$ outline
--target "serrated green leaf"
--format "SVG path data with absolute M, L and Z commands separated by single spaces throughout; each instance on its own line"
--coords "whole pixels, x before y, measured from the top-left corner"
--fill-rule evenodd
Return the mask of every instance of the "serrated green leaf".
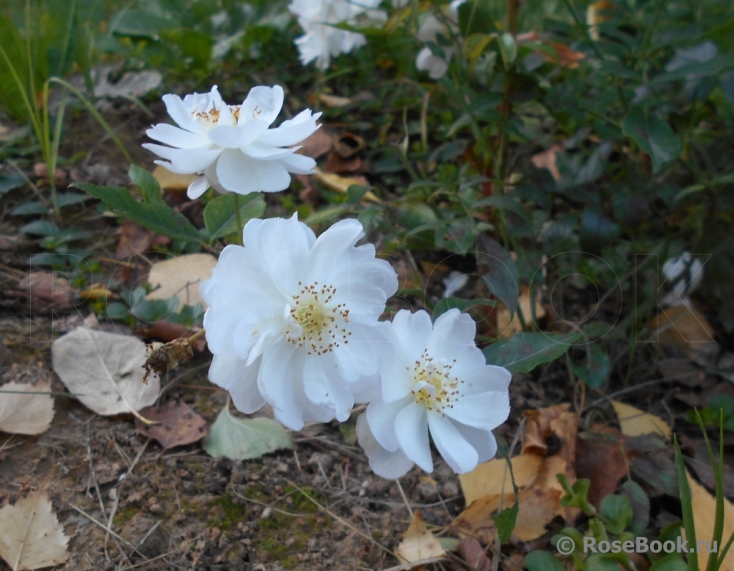
M 204 217 L 206 228 L 212 240 L 238 233 L 237 222 L 235 212 L 235 203 L 237 199 L 234 194 L 228 193 L 214 198 L 206 207 L 204 211 Z M 260 217 L 264 214 L 266 206 L 262 193 L 252 193 L 247 195 L 239 197 L 240 215 L 243 226 L 251 219 Z
M 638 107 L 634 107 L 629 112 L 622 125 L 623 133 L 634 140 L 641 149 L 650 155 L 653 165 L 653 173 L 657 174 L 664 166 L 678 158 L 682 149 L 680 140 L 667 122 L 656 115 L 651 111 Z
M 227 405 L 221 412 L 210 428 L 209 433 L 202 441 L 203 449 L 213 457 L 223 456 L 235 460 L 244 460 L 256 458 L 279 449 L 291 449 L 293 445 L 289 434 L 286 429 L 275 420 L 260 417 L 248 419 L 242 419 L 232 416 Z
M 529 372 L 537 366 L 554 360 L 564 354 L 571 346 L 577 340 L 581 337 L 581 333 L 564 334 L 518 333 L 508 340 L 496 342 L 487 347 L 483 351 L 488 364 L 503 366 L 512 372 Z
M 162 197 L 160 186 L 156 178 L 146 170 L 135 165 L 131 165 L 128 171 L 128 175 L 132 183 L 136 185 L 140 189 L 144 202 L 150 204 L 156 204 L 163 205 L 165 204 Z
M 199 232 L 186 217 L 164 204 L 152 204 L 137 202 L 128 190 L 121 187 L 104 187 L 87 184 L 77 184 L 76 187 L 103 201 L 108 209 L 117 215 L 131 219 L 141 225 L 162 235 L 179 240 L 200 242 Z

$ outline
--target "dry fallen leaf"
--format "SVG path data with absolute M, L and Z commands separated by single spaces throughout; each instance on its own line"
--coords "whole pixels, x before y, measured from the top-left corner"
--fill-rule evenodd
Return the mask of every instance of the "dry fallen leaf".
M 509 310 L 503 305 L 495 309 L 497 313 L 497 329 L 499 339 L 508 339 L 514 335 L 524 330 L 520 320 L 520 311 L 511 316 Z M 537 294 L 534 303 L 534 314 L 531 308 L 531 302 L 528 287 L 522 284 L 520 295 L 518 300 L 526 326 L 532 325 L 534 319 L 540 319 L 544 317 L 546 313 L 544 308 L 540 302 L 540 289 L 537 290 Z
M 594 506 L 599 507 L 601 500 L 606 496 L 616 491 L 620 479 L 628 474 L 629 468 L 628 464 L 629 460 L 624 448 L 624 435 L 608 433 L 604 434 L 586 433 L 579 435 L 577 442 L 577 452 L 575 464 L 575 470 L 578 478 L 587 478 L 591 481 L 587 497 Z
M 532 156 L 531 160 L 534 166 L 539 169 L 545 168 L 545 169 L 549 170 L 554 179 L 557 181 L 561 179 L 561 174 L 556 163 L 556 155 L 563 150 L 563 146 L 559 144 L 554 144 L 547 150 Z
M 67 309 L 75 305 L 75 301 L 77 290 L 70 286 L 69 280 L 61 276 L 62 272 L 32 272 L 21 280 L 16 288 L 28 298 L 32 311 L 52 307 L 56 309 Z
M 145 299 L 168 299 L 175 296 L 179 298 L 179 310 L 185 305 L 192 306 L 203 302 L 199 293 L 199 287 L 201 282 L 211 277 L 212 271 L 217 262 L 216 258 L 209 254 L 200 253 L 184 255 L 155 263 L 150 269 L 148 281 L 155 288 Z
M 521 452 L 539 454 L 545 456 L 549 453 L 548 443 L 553 442 L 558 446 L 555 454 L 563 458 L 566 462 L 566 473 L 571 481 L 575 481 L 575 474 L 574 467 L 576 456 L 576 443 L 579 419 L 578 414 L 570 412 L 570 404 L 561 404 L 535 410 L 527 410 L 522 412 L 527 420 L 522 437 L 523 446 Z
M 319 94 L 319 99 L 322 103 L 328 107 L 336 108 L 340 108 L 348 106 L 352 103 L 352 99 L 344 97 L 326 94 L 322 93 L 323 94 Z
M 693 356 L 708 343 L 714 341 L 714 330 L 703 315 L 697 310 L 686 305 L 664 308 L 652 319 L 651 327 L 656 332 L 656 337 L 686 347 L 689 355 Z
M 712 538 L 714 530 L 716 507 L 716 500 L 706 489 L 695 481 L 686 470 L 687 478 L 691 491 L 696 541 L 708 541 L 708 548 L 713 550 Z M 724 546 L 734 531 L 734 506 L 728 499 L 724 498 L 724 511 L 723 542 Z M 705 544 L 700 544 L 698 551 L 698 561 L 699 569 L 707 569 L 709 554 Z M 730 549 L 719 568 L 723 571 L 734 569 L 734 551 Z M 719 554 L 724 547 L 720 543 L 716 548 Z M 693 545 L 687 547 L 691 549 Z
M 52 349 L 52 362 L 55 371 L 67 388 L 86 406 L 101 416 L 135 412 L 154 403 L 159 393 L 160 383 L 157 375 L 151 375 L 148 385 L 142 382 L 147 352 L 145 344 L 135 337 L 93 330 L 81 327 L 53 342 Z
M 417 509 L 413 514 L 413 519 L 402 540 L 395 550 L 401 562 L 406 563 L 411 563 L 444 556 L 446 551 L 441 547 L 440 541 L 427 530 L 426 525 Z
M 616 401 L 612 401 L 612 404 L 619 420 L 622 433 L 627 436 L 633 437 L 648 434 L 657 434 L 662 436 L 667 440 L 671 439 L 672 432 L 670 426 L 663 420 L 656 416 L 626 404 Z
M 137 224 L 131 220 L 125 220 L 121 228 L 121 233 L 115 255 L 116 259 L 123 260 L 137 255 L 149 249 L 155 237 L 155 232 L 147 229 Z
M 189 407 L 185 404 L 172 401 L 157 409 L 153 407 L 148 407 L 140 411 L 141 416 L 160 424 L 148 425 L 136 418 L 136 426 L 139 432 L 159 442 L 164 449 L 185 445 L 198 441 L 208 434 L 206 421 Z
M 479 465 L 470 472 L 458 475 L 466 505 L 471 505 L 475 500 L 488 495 L 497 494 L 501 492 L 512 495 L 512 485 L 506 459 L 502 458 L 495 458 L 487 462 Z M 517 486 L 522 489 L 531 484 L 536 478 L 543 460 L 541 456 L 533 454 L 521 454 L 511 459 L 513 472 Z
M 50 392 L 51 388 L 48 383 L 40 382 L 35 385 L 11 382 L 0 387 L 0 431 L 12 433 L 31 435 L 39 434 L 46 431 L 50 427 L 54 414 L 54 403 L 52 397 L 48 394 L 37 394 Z
M 200 177 L 200 176 L 193 174 L 180 174 L 174 173 L 159 165 L 154 170 L 152 174 L 156 179 L 163 190 L 187 190 L 189 185 Z
M 368 181 L 363 177 L 359 178 L 347 177 L 343 177 L 333 173 L 317 172 L 313 174 L 313 178 L 323 184 L 330 189 L 339 192 L 346 193 L 348 189 L 351 185 L 368 185 Z M 367 191 L 361 200 L 379 203 L 381 200 L 370 191 Z
M 14 571 L 33 570 L 64 563 L 70 555 L 67 549 L 69 538 L 64 535 L 63 527 L 59 524 L 46 490 L 49 479 L 48 476 L 35 492 L 31 492 L 26 498 L 19 499 L 14 505 L 7 505 L 0 512 L 0 555 L 11 567 Z

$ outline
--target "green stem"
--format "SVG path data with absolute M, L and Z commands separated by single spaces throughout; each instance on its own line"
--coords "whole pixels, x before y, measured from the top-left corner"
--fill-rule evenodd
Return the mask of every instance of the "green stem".
M 240 245 L 244 244 L 243 230 L 243 226 L 242 221 L 240 210 L 240 201 L 239 194 L 234 193 L 234 198 L 235 214 L 236 222 L 238 230 L 238 238 Z

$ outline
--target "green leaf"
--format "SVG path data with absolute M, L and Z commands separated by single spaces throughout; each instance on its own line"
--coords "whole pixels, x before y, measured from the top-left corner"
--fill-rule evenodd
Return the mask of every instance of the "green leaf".
M 374 187 L 367 185 L 358 185 L 350 185 L 347 190 L 348 202 L 353 205 L 358 203 L 368 191 L 372 190 Z
M 487 363 L 502 366 L 513 372 L 529 372 L 539 365 L 552 361 L 564 354 L 577 339 L 581 338 L 581 333 L 565 334 L 519 333 L 508 340 L 495 342 L 483 350 Z
M 631 524 L 633 517 L 633 510 L 629 498 L 623 495 L 611 494 L 604 497 L 600 504 L 599 510 L 600 514 L 609 520 L 606 524 L 607 529 L 614 534 L 621 534 Z
M 117 215 L 131 219 L 141 225 L 162 235 L 179 240 L 200 242 L 199 232 L 186 217 L 164 204 L 152 204 L 137 202 L 127 189 L 119 187 L 104 187 L 87 184 L 77 184 L 76 186 L 95 197 L 103 200 L 107 208 Z
M 435 321 L 439 316 L 451 309 L 456 308 L 463 312 L 476 305 L 495 306 L 496 302 L 493 300 L 482 298 L 468 300 L 459 298 L 450 297 L 448 298 L 443 298 L 435 305 L 432 315 L 432 320 Z
M 525 568 L 529 571 L 565 571 L 564 565 L 553 555 L 547 551 L 536 550 L 531 552 L 525 557 L 524 564 Z
M 484 277 L 491 292 L 509 311 L 513 317 L 517 309 L 519 285 L 519 279 L 516 264 L 508 252 L 496 240 L 481 234 L 477 236 L 476 243 L 477 250 L 476 255 L 478 265 L 486 270 Z
M 17 206 L 8 213 L 13 216 L 22 216 L 29 215 L 46 214 L 49 209 L 45 203 L 38 201 L 31 201 Z
M 584 561 L 586 571 L 619 571 L 620 567 L 614 557 L 610 555 L 596 554 L 592 554 Z
M 144 202 L 150 204 L 156 204 L 165 205 L 161 193 L 160 185 L 153 175 L 146 170 L 135 165 L 129 167 L 128 175 L 133 183 L 140 189 Z
M 12 174 L 0 178 L 0 196 L 2 196 L 13 189 L 18 188 L 26 184 L 26 179 L 19 174 Z
M 206 228 L 212 240 L 238 233 L 235 211 L 235 203 L 237 198 L 232 192 L 215 197 L 206 207 L 204 211 L 204 217 Z M 251 219 L 261 217 L 265 211 L 266 205 L 262 193 L 252 193 L 247 195 L 239 197 L 240 215 L 243 226 Z
M 495 523 L 499 536 L 501 544 L 505 544 L 510 538 L 516 524 L 516 520 L 519 508 L 519 504 L 516 500 L 512 506 L 501 511 L 492 517 Z
M 681 141 L 666 121 L 658 117 L 652 112 L 640 107 L 634 107 L 629 112 L 622 125 L 623 133 L 634 140 L 642 150 L 649 154 L 653 164 L 653 173 L 657 174 L 664 166 L 678 158 L 681 152 Z
M 591 343 L 587 345 L 587 358 L 584 364 L 572 367 L 573 372 L 586 383 L 589 388 L 595 389 L 602 385 L 608 378 L 611 367 L 611 362 L 609 356 L 600 348 L 598 344 Z
M 501 55 L 506 68 L 509 68 L 515 61 L 517 54 L 517 45 L 512 34 L 504 31 L 499 38 L 499 43 Z
M 158 41 L 161 32 L 179 27 L 179 23 L 175 20 L 141 9 L 128 9 L 120 11 L 114 20 L 110 25 L 111 32 L 119 35 L 147 37 Z
M 60 230 L 56 224 L 42 220 L 37 220 L 19 228 L 21 233 L 45 236 L 57 236 Z
M 630 501 L 633 512 L 632 522 L 630 528 L 631 532 L 636 536 L 642 536 L 649 522 L 650 508 L 650 501 L 648 496 L 640 485 L 632 480 L 627 480 L 621 487 L 621 491 Z
M 60 193 L 57 195 L 57 199 L 59 207 L 65 207 L 81 203 L 91 199 L 89 196 L 85 194 L 70 192 L 66 192 L 64 193 Z
M 454 551 L 457 549 L 460 542 L 458 539 L 449 537 L 442 537 L 438 538 L 441 546 L 445 551 Z
M 680 554 L 675 553 L 671 553 L 662 558 L 657 561 L 650 567 L 649 571 L 686 571 L 687 567 Z
M 320 210 L 310 215 L 304 222 L 309 225 L 315 225 L 330 222 L 350 210 L 348 205 L 341 204 Z
M 292 449 L 293 445 L 289 434 L 286 429 L 275 420 L 261 417 L 248 419 L 240 419 L 231 415 L 228 404 L 221 412 L 210 428 L 209 433 L 202 441 L 204 450 L 213 457 L 223 456 L 235 460 L 244 460 L 256 458 L 279 449 Z

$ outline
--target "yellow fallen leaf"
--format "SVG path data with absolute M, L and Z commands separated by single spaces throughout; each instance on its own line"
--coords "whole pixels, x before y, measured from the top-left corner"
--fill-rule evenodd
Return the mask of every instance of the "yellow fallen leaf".
M 352 103 L 352 99 L 344 97 L 331 95 L 327 94 L 320 94 L 319 99 L 322 103 L 328 107 L 336 108 L 340 108 L 345 107 Z
M 179 256 L 153 264 L 149 271 L 148 282 L 156 289 L 147 295 L 145 299 L 168 299 L 175 296 L 179 298 L 178 311 L 185 305 L 193 306 L 204 301 L 200 298 L 199 287 L 201 282 L 211 277 L 213 267 L 216 265 L 217 260 L 213 255 L 202 253 Z
M 190 184 L 199 178 L 199 175 L 191 174 L 180 174 L 174 173 L 162 166 L 157 165 L 152 174 L 156 179 L 163 190 L 187 190 Z
M 499 339 L 508 339 L 517 333 L 522 332 L 523 328 L 520 319 L 520 311 L 511 316 L 509 310 L 503 306 L 500 306 L 497 311 L 497 329 Z M 527 286 L 522 285 L 518 302 L 526 325 L 528 326 L 533 323 L 533 318 L 538 319 L 545 317 L 545 310 L 540 303 L 540 290 L 538 290 L 534 304 L 535 304 L 534 313 L 531 310 L 531 302 Z
M 699 569 L 706 569 L 710 555 L 708 549 L 715 550 L 712 541 L 715 521 L 716 501 L 708 491 L 691 477 L 687 470 L 686 472 L 687 478 L 691 491 L 696 538 L 697 542 L 705 542 L 709 544 L 699 543 L 697 551 Z M 734 505 L 724 497 L 724 512 L 723 541 L 715 547 L 720 554 L 724 546 L 734 531 Z M 734 569 L 734 551 L 730 549 L 719 568 L 723 571 Z M 689 550 L 696 546 L 688 545 Z
M 328 188 L 337 192 L 346 193 L 349 187 L 353 185 L 364 185 L 366 181 L 351 177 L 343 177 L 334 173 L 315 172 L 312 177 L 323 184 Z M 380 204 L 381 200 L 370 191 L 367 191 L 362 198 L 363 201 L 369 201 Z
M 445 555 L 445 551 L 441 546 L 440 542 L 432 533 L 428 531 L 425 523 L 417 509 L 413 514 L 413 519 L 402 540 L 395 550 L 401 562 L 406 563 L 411 563 L 433 558 L 441 557 Z
M 502 492 L 512 494 L 512 483 L 506 459 L 502 458 L 496 458 L 480 465 L 470 472 L 459 475 L 461 486 L 467 507 L 475 501 L 483 496 L 496 495 Z M 512 467 L 517 486 L 522 489 L 531 484 L 539 472 L 543 457 L 533 454 L 522 454 L 511 459 Z
M 0 512 L 0 555 L 14 571 L 33 570 L 64 563 L 70 556 L 67 547 L 69 540 L 59 522 L 46 492 L 49 479 L 48 476 L 35 492 L 30 493 L 26 498 L 19 499 L 14 505 L 7 505 Z
M 560 503 L 563 490 L 555 475 L 566 472 L 566 461 L 560 456 L 543 457 L 531 454 L 514 457 L 512 463 L 517 484 L 520 489 L 518 496 L 519 509 L 513 534 L 524 541 L 534 540 L 545 533 L 547 524 L 557 516 L 564 516 L 564 510 Z M 452 525 L 459 533 L 474 536 L 486 542 L 492 541 L 495 533 L 495 524 L 491 516 L 501 509 L 510 507 L 515 500 L 508 472 L 503 490 L 502 485 L 504 475 L 498 463 L 482 470 L 491 480 L 479 489 L 492 489 L 493 492 L 476 499 L 459 515 Z
M 612 401 L 612 404 L 619 420 L 622 432 L 624 435 L 633 437 L 648 434 L 657 434 L 662 436 L 666 439 L 670 439 L 672 434 L 671 429 L 667 423 L 659 417 L 618 401 Z

